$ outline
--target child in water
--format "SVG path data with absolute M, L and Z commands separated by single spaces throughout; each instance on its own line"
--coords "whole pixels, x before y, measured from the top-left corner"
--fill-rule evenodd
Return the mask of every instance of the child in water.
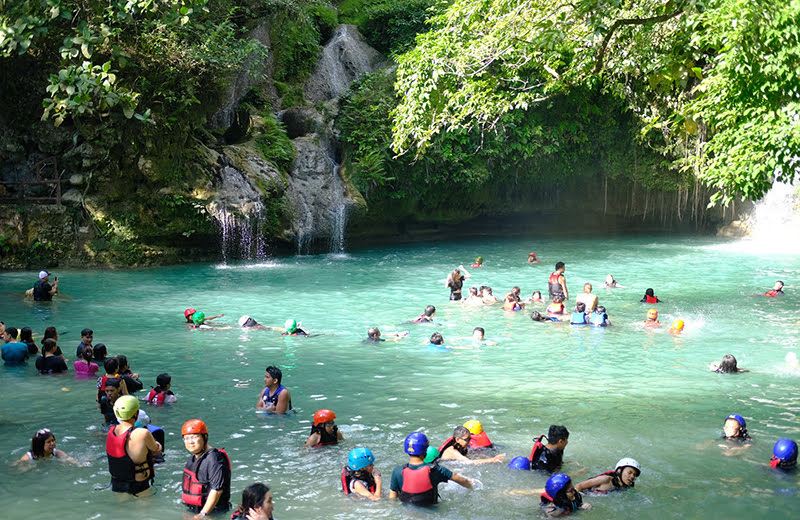
M 333 445 L 344 439 L 334 421 L 336 417 L 335 413 L 328 409 L 323 409 L 318 411 L 314 414 L 311 432 L 305 444 L 306 447 L 317 447 L 325 445 Z
M 592 313 L 590 317 L 590 321 L 591 325 L 596 326 L 605 327 L 610 325 L 610 321 L 607 314 L 605 306 L 598 306 L 594 313 Z
M 647 327 L 657 327 L 661 325 L 658 319 L 658 311 L 655 309 L 649 309 L 647 315 L 646 319 L 643 324 Z
M 563 473 L 557 473 L 549 478 L 545 486 L 545 492 L 541 494 L 540 505 L 543 512 L 548 516 L 562 516 L 580 510 L 591 509 L 591 504 L 587 503 L 583 503 L 581 494 L 575 489 L 569 476 Z
M 565 308 L 563 304 L 564 299 L 563 296 L 556 295 L 553 299 L 551 304 L 546 309 L 547 314 L 552 315 L 561 315 L 565 314 Z
M 769 464 L 771 468 L 787 471 L 794 471 L 797 466 L 798 446 L 796 442 L 790 439 L 780 439 L 775 444 L 773 448 L 773 455 Z
M 634 459 L 626 457 L 618 461 L 613 471 L 607 471 L 597 476 L 579 483 L 574 487 L 578 491 L 586 491 L 598 493 L 605 493 L 634 487 L 635 481 L 639 476 L 641 472 L 641 465 Z
M 746 422 L 744 418 L 737 414 L 731 414 L 725 418 L 723 426 L 723 439 L 728 442 L 719 445 L 725 451 L 724 455 L 732 455 L 741 450 L 749 447 L 752 440 L 746 428 Z
M 676 335 L 678 335 L 682 333 L 684 329 L 684 324 L 683 320 L 679 319 L 678 319 L 674 321 L 673 322 L 669 330 L 668 329 L 669 334 Z
M 584 325 L 589 323 L 585 311 L 585 304 L 582 302 L 578 302 L 572 315 L 570 322 L 571 325 Z
M 421 324 L 426 323 L 432 322 L 434 316 L 436 312 L 436 308 L 432 305 L 428 305 L 425 309 L 424 313 L 414 320 L 413 319 L 413 323 Z
M 660 303 L 663 302 L 654 295 L 654 291 L 652 288 L 648 288 L 640 302 L 645 303 Z
M 341 480 L 343 490 L 345 494 L 355 494 L 366 497 L 371 500 L 375 501 L 380 500 L 381 495 L 382 477 L 380 471 L 374 468 L 374 456 L 369 448 L 359 447 L 350 451 L 347 465 L 343 467 Z
M 151 390 L 144 400 L 150 404 L 156 405 L 171 404 L 177 401 L 176 395 L 170 390 L 171 384 L 171 376 L 167 373 L 158 374 L 156 381 L 157 385 L 155 387 L 151 387 Z
M 709 366 L 709 370 L 719 373 L 731 373 L 748 372 L 748 370 L 742 369 L 738 367 L 736 358 L 731 354 L 726 354 L 720 362 L 712 362 Z

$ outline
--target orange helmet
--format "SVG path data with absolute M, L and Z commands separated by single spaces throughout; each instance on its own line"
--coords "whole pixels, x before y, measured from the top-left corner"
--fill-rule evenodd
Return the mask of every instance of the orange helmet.
M 198 419 L 193 419 L 186 422 L 183 426 L 181 430 L 181 435 L 194 434 L 208 434 L 207 426 L 204 422 Z
M 655 309 L 649 309 L 647 313 L 647 319 L 649 319 L 654 320 L 658 318 L 658 311 Z
M 313 421 L 314 427 L 322 423 L 333 421 L 336 417 L 335 413 L 328 409 L 321 409 L 314 414 Z

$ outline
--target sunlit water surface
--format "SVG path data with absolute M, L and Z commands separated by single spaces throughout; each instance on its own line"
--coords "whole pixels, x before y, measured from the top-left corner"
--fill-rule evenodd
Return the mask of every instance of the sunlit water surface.
M 622 456 L 638 458 L 644 470 L 633 492 L 585 498 L 594 505 L 582 518 L 798 518 L 798 475 L 779 476 L 767 467 L 773 442 L 782 437 L 800 438 L 800 373 L 785 366 L 786 353 L 798 350 L 800 255 L 780 255 L 714 239 L 644 237 L 585 240 L 482 240 L 360 250 L 344 255 L 295 257 L 254 264 L 184 266 L 136 271 L 57 271 L 65 294 L 51 304 L 34 305 L 20 296 L 36 277 L 34 273 L 3 273 L 0 319 L 10 325 L 31 326 L 38 335 L 52 324 L 61 332 L 59 343 L 72 360 L 83 327 L 91 327 L 112 354 L 126 354 L 147 385 L 154 385 L 157 373 L 169 371 L 179 401 L 175 406 L 145 409 L 167 431 L 166 462 L 157 467 L 156 496 L 134 500 L 95 488 L 108 482 L 101 418 L 94 401 L 95 383 L 68 376 L 39 376 L 33 367 L 0 369 L 0 451 L 3 455 L 0 503 L 3 518 L 118 519 L 181 519 L 180 480 L 186 455 L 178 432 L 183 421 L 200 417 L 209 425 L 211 445 L 226 448 L 233 461 L 233 501 L 251 482 L 264 481 L 274 489 L 277 519 L 362 518 L 522 519 L 537 515 L 538 497 L 507 493 L 543 487 L 546 475 L 515 472 L 501 464 L 450 467 L 479 482 L 473 492 L 451 484 L 440 487 L 441 503 L 431 511 L 412 510 L 386 500 L 376 503 L 345 497 L 340 490 L 340 470 L 353 446 L 369 446 L 383 475 L 386 496 L 392 467 L 407 460 L 402 451 L 402 439 L 413 430 L 424 431 L 437 446 L 459 424 L 476 417 L 509 458 L 529 453 L 533 438 L 553 423 L 566 425 L 571 433 L 564 469 L 578 480 L 609 469 Z M 526 313 L 504 313 L 499 305 L 474 309 L 449 302 L 443 279 L 458 264 L 468 265 L 477 254 L 486 258 L 486 267 L 473 270 L 467 285 L 491 285 L 498 297 L 517 284 L 527 297 L 535 288 L 544 291 L 554 262 L 564 260 L 572 302 L 585 281 L 592 282 L 614 325 L 607 329 L 533 323 Z M 32 433 L 46 425 L 56 433 L 59 448 L 89 465 L 80 468 L 47 461 L 24 473 L 9 464 L 28 450 Z M 280 365 L 297 414 L 266 417 L 253 411 L 267 364 Z M 320 408 L 334 409 L 345 443 L 322 449 L 303 449 L 313 413 Z M 744 415 L 755 441 L 749 449 L 728 457 L 718 445 L 723 417 L 734 412 Z M 656 290 L 662 324 L 682 317 L 687 330 L 679 337 L 641 326 L 648 306 L 638 302 L 647 286 Z M 244 313 L 275 327 L 292 316 L 317 337 L 288 339 L 272 331 L 238 329 L 235 322 Z M 190 305 L 210 315 L 224 312 L 216 330 L 186 330 L 182 311 Z M 368 327 L 378 325 L 385 331 L 410 330 L 410 336 L 397 343 L 363 344 Z M 731 352 L 750 373 L 730 376 L 708 372 L 707 365 Z M 426 346 L 432 332 L 441 330 L 448 344 L 469 348 L 439 353 Z M 429 303 L 438 307 L 434 325 L 408 325 Z M 787 282 L 786 296 L 774 300 L 761 296 L 777 278 Z M 475 326 L 483 326 L 492 345 L 474 346 L 468 338 Z M 609 272 L 626 288 L 610 290 L 599 287 Z M 545 262 L 531 266 L 524 261 L 532 250 Z

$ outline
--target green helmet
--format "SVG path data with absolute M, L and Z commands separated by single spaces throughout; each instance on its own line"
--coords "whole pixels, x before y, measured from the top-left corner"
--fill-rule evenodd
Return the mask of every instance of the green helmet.
M 128 420 L 134 417 L 139 410 L 139 401 L 135 396 L 125 395 L 118 398 L 113 407 L 115 416 L 120 420 Z
M 196 326 L 198 326 L 204 323 L 205 321 L 205 315 L 204 313 L 200 311 L 196 311 L 193 316 L 193 321 Z
M 438 449 L 437 449 L 432 446 L 428 446 L 424 460 L 425 463 L 430 463 L 432 462 L 439 457 L 440 454 Z
M 285 324 L 285 328 L 288 333 L 294 333 L 297 329 L 297 324 L 296 320 L 290 318 L 286 320 Z

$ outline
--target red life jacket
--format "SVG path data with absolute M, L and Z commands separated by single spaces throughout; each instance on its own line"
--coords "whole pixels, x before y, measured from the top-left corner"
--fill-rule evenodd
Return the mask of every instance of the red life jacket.
M 646 303 L 658 303 L 658 299 L 656 296 L 652 296 L 646 295 L 645 297 Z
M 460 453 L 465 456 L 467 456 L 469 447 L 465 446 L 463 447 L 457 444 L 455 438 L 451 436 L 439 447 L 439 457 L 437 457 L 437 460 L 442 456 L 447 448 L 452 447 Z
M 773 289 L 771 289 L 764 294 L 764 296 L 769 297 L 776 297 L 778 293 L 777 290 Z
M 210 452 L 215 451 L 223 454 L 229 471 L 231 467 L 229 456 L 223 449 L 211 448 L 200 456 L 195 458 L 194 461 L 189 461 L 184 469 L 182 487 L 182 501 L 188 505 L 198 506 L 202 507 L 206 500 L 209 492 L 208 485 L 200 482 L 197 477 L 197 472 L 201 462 Z
M 351 494 L 350 487 L 352 481 L 356 480 L 364 482 L 367 484 L 367 489 L 372 493 L 374 493 L 376 489 L 376 484 L 373 475 L 369 472 L 365 476 L 359 477 L 356 476 L 356 472 L 347 466 L 344 466 L 342 470 L 342 487 L 345 494 Z
M 165 396 L 163 391 L 156 393 L 156 389 L 151 387 L 151 391 L 147 395 L 145 399 L 148 403 L 155 405 L 163 404 L 164 402 Z
M 540 441 L 546 436 L 541 435 L 537 438 L 536 438 L 530 455 L 529 460 L 533 463 L 539 455 L 542 449 L 544 449 L 544 444 Z
M 488 437 L 485 431 L 484 431 L 479 434 L 471 436 L 469 447 L 471 449 L 483 448 L 488 447 L 492 447 L 492 443 Z
M 138 474 L 145 474 L 149 471 L 150 478 L 147 480 L 154 481 L 154 469 L 152 456 L 148 454 L 147 461 L 140 463 L 133 462 L 127 452 L 127 445 L 133 431 L 136 427 L 129 428 L 123 435 L 119 436 L 115 434 L 116 426 L 109 429 L 106 441 L 106 448 L 109 467 L 109 472 L 113 480 L 130 483 L 136 481 L 135 476 Z
M 431 505 L 436 503 L 438 498 L 438 494 L 431 480 L 431 466 L 425 465 L 416 469 L 412 469 L 407 463 L 402 470 L 403 482 L 399 495 L 400 500 L 405 503 L 410 503 L 418 505 Z

